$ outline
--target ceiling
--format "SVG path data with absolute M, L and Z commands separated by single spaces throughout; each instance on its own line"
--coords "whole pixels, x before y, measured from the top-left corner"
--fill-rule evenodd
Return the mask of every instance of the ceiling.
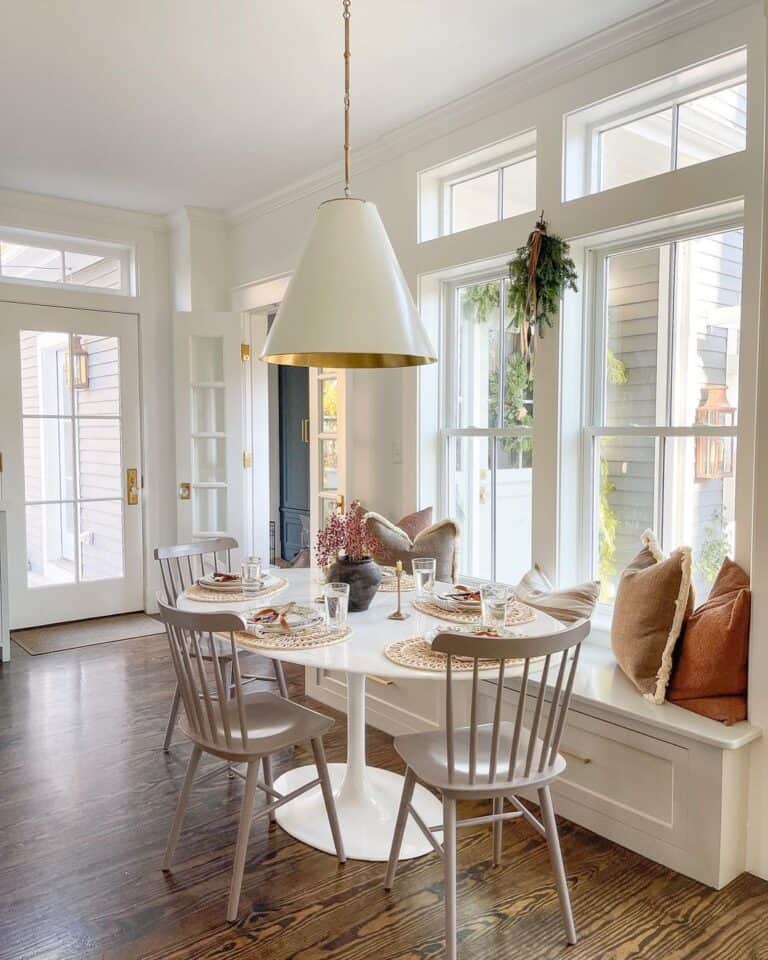
M 0 0 L 0 83 L 2 87 L 0 131 L 0 186 L 164 214 L 185 204 L 229 209 L 248 204 L 341 158 L 342 27 L 338 0 L 73 0 L 67 3 L 44 0 Z M 658 0 L 465 0 L 352 0 L 352 144 L 366 144 L 406 122 L 605 27 L 656 5 Z

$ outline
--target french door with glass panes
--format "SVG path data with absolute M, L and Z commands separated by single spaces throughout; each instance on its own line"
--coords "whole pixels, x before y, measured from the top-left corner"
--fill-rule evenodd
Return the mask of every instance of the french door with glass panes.
M 317 531 L 323 527 L 334 512 L 347 506 L 345 499 L 347 490 L 346 469 L 346 419 L 345 415 L 346 371 L 327 368 L 310 369 L 310 520 L 313 545 Z
M 243 507 L 243 471 L 250 467 L 250 454 L 243 448 L 243 385 L 241 343 L 241 316 L 236 313 L 192 311 L 176 313 L 174 320 L 176 456 L 177 482 L 177 530 L 179 543 L 214 537 L 230 536 L 243 543 L 246 526 Z
M 3 474 L 2 500 L 7 510 L 10 619 L 13 629 L 127 612 L 143 609 L 143 575 L 141 533 L 141 487 L 137 317 L 132 315 L 2 302 L 0 306 L 0 372 L 3 388 L 0 416 Z

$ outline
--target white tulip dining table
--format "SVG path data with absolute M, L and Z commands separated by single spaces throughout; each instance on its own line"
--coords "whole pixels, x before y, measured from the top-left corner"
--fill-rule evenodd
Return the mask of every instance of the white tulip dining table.
M 365 686 L 366 674 L 388 679 L 444 682 L 444 674 L 401 666 L 388 659 L 383 650 L 392 643 L 447 623 L 411 609 L 412 592 L 403 594 L 403 608 L 412 615 L 404 621 L 388 620 L 396 605 L 396 594 L 379 591 L 367 611 L 347 615 L 352 633 L 343 641 L 334 645 L 300 650 L 266 649 L 255 651 L 284 662 L 346 673 L 347 701 L 347 762 L 329 764 L 346 857 L 367 861 L 387 861 L 404 780 L 400 774 L 366 764 L 365 715 Z M 319 786 L 276 810 L 277 823 L 290 835 L 324 852 L 334 854 L 334 847 Z M 278 595 L 257 602 L 217 603 L 196 601 L 182 595 L 178 600 L 179 608 L 198 612 L 226 610 L 242 614 L 249 610 L 288 600 L 312 603 L 321 589 L 318 571 L 306 569 L 279 569 L 279 574 L 288 580 L 288 588 Z M 426 788 L 417 785 L 411 804 L 425 823 L 430 825 L 442 822 L 442 804 Z M 433 851 L 417 824 L 409 819 L 400 859 L 414 858 Z M 314 765 L 301 765 L 281 775 L 274 785 L 281 793 L 289 793 L 318 775 Z M 534 611 L 536 619 L 515 628 L 525 635 L 542 635 L 562 629 L 562 624 L 542 612 Z

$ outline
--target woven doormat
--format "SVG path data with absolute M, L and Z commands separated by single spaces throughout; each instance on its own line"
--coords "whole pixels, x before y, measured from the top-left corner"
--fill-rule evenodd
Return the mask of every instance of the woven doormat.
M 123 640 L 164 634 L 164 627 L 161 622 L 143 613 L 133 613 L 78 621 L 16 631 L 12 632 L 11 639 L 29 654 L 34 656 L 86 647 Z

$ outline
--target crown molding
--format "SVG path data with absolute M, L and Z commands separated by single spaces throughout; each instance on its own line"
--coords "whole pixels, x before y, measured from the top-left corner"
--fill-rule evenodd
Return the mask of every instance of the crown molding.
M 752 5 L 755 0 L 663 0 L 656 6 L 581 40 L 417 118 L 389 132 L 354 152 L 355 172 L 364 172 L 463 126 L 503 110 L 531 95 L 538 95 L 599 67 L 628 56 L 663 40 Z M 286 205 L 341 185 L 342 167 L 340 160 L 257 200 L 227 211 L 230 222 L 239 223 L 264 216 Z
M 153 231 L 162 233 L 167 231 L 167 223 L 164 217 L 157 214 L 140 212 L 102 205 L 86 201 L 10 189 L 0 187 L 0 209 L 4 218 L 12 216 L 14 211 L 18 212 L 23 221 L 31 211 L 43 217 L 85 220 L 100 225 L 106 224 L 123 226 L 127 228 Z M 13 224 L 3 222 L 7 227 Z
M 170 229 L 178 229 L 188 225 L 197 224 L 222 228 L 230 228 L 231 222 L 226 211 L 214 208 L 187 206 L 176 209 L 165 215 L 164 219 Z

